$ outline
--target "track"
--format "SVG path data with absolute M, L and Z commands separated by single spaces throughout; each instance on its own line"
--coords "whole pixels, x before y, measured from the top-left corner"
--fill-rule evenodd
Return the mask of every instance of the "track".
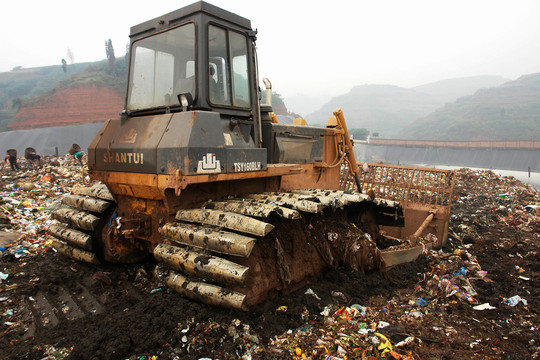
M 159 228 L 164 241 L 154 248 L 153 253 L 160 266 L 154 272 L 163 282 L 188 298 L 215 306 L 244 309 L 282 292 L 292 291 L 319 277 L 327 268 L 345 264 L 357 269 L 376 268 L 381 264 L 380 252 L 368 234 L 375 236 L 378 232 L 373 214 L 385 213 L 397 217 L 402 217 L 402 210 L 398 202 L 372 198 L 367 195 L 340 191 L 309 189 L 283 193 L 248 194 L 243 197 L 205 203 L 199 208 L 177 210 L 175 220 Z M 112 202 L 112 197 L 105 186 L 91 188 L 80 188 L 77 195 L 66 196 L 62 201 L 63 206 L 53 212 L 52 216 L 63 224 L 51 226 L 51 234 L 58 239 L 53 245 L 58 251 L 77 260 L 96 264 L 100 262 L 100 254 L 106 241 L 102 241 L 104 222 L 110 218 L 107 212 Z

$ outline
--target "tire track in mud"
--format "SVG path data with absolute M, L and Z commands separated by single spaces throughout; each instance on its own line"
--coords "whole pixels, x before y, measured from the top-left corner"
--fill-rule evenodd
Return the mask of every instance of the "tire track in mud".
M 111 272 L 104 272 L 102 268 L 69 260 L 59 254 L 43 253 L 40 259 L 33 259 L 19 266 L 22 271 L 10 279 L 16 283 L 18 295 L 11 298 L 13 303 L 12 310 L 18 317 L 20 340 L 37 340 L 52 337 L 58 339 L 78 333 L 87 326 L 91 326 L 108 314 L 112 314 L 137 304 L 144 300 L 144 295 L 134 286 L 132 281 L 138 268 L 137 265 L 114 267 L 107 268 Z
M 65 321 L 76 321 L 90 315 L 103 313 L 105 308 L 104 304 L 85 286 L 78 281 L 68 288 L 66 285 L 59 285 L 49 291 L 39 290 L 35 296 L 31 296 L 21 299 L 21 303 L 26 305 L 22 310 L 22 319 L 29 324 L 28 329 L 24 337 L 27 339 L 33 337 L 38 327 L 49 329 L 53 328 Z

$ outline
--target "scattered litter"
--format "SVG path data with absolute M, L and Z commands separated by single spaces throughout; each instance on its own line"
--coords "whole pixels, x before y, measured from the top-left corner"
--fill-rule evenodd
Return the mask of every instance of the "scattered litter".
M 527 306 L 528 304 L 526 300 L 521 298 L 519 295 L 516 295 L 512 297 L 505 300 L 504 299 L 504 304 L 514 307 L 520 303 L 520 302 L 524 304 L 523 305 Z
M 390 324 L 390 323 L 383 321 L 379 321 L 377 325 L 377 328 L 384 328 L 391 325 Z
M 492 306 L 488 303 L 484 303 L 484 304 L 474 306 L 473 309 L 478 310 L 482 310 L 495 309 L 497 308 Z
M 380 343 L 377 348 L 380 352 L 382 349 L 382 351 L 381 355 L 384 357 L 386 353 L 392 351 L 392 345 L 390 341 L 383 335 L 379 333 L 373 333 L 381 339 Z
M 328 234 L 328 240 L 331 241 L 336 241 L 339 237 L 340 236 L 336 233 L 331 233 L 333 232 L 329 233 Z
M 416 338 L 414 336 L 410 336 L 408 337 L 402 341 L 399 342 L 394 345 L 395 348 L 398 348 L 403 347 L 407 345 L 409 345 L 415 342 Z M 418 339 L 419 343 L 421 343 L 421 341 L 422 340 Z
M 432 300 L 425 300 L 421 298 L 415 302 L 413 303 L 416 305 L 418 305 L 424 307 L 428 305 L 431 301 Z
M 347 299 L 345 295 L 341 292 L 332 291 L 331 294 L 334 297 L 339 297 L 345 301 L 347 301 Z
M 307 295 L 311 295 L 316 298 L 316 299 L 320 301 L 322 299 L 310 288 L 304 293 Z
M 354 304 L 350 306 L 352 308 L 359 312 L 360 316 L 364 317 L 366 314 L 366 307 L 362 306 L 358 304 Z

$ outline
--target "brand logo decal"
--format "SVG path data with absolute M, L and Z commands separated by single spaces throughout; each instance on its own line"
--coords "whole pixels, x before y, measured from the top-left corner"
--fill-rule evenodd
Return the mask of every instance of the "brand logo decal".
M 133 128 L 132 128 L 127 132 L 125 133 L 123 137 L 118 141 L 121 143 L 135 143 L 137 136 L 137 131 Z
M 207 174 L 210 173 L 220 173 L 221 169 L 220 160 L 217 160 L 215 154 L 211 153 L 207 153 L 203 158 L 203 159 L 198 161 L 197 173 Z
M 144 162 L 144 158 L 143 153 L 129 152 L 106 152 L 103 159 L 104 163 L 120 163 L 133 164 L 142 165 Z
M 233 164 L 235 173 L 236 172 L 240 172 L 255 171 L 261 170 L 262 168 L 261 162 L 258 162 L 254 161 L 252 162 L 241 162 L 235 163 Z

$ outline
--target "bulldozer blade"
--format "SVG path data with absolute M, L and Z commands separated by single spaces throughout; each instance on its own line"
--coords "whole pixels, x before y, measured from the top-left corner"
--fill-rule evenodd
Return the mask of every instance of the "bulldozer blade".
M 294 209 L 310 213 L 320 213 L 322 210 L 324 205 L 322 204 L 307 200 L 305 198 L 289 196 L 293 194 L 250 194 L 246 197 L 256 199 L 264 201 L 266 203 L 271 203 L 282 206 L 283 205 L 287 205 L 293 207 Z
M 55 237 L 66 242 L 75 247 L 87 250 L 92 250 L 92 237 L 88 234 L 72 229 L 59 225 L 51 225 L 49 228 L 49 233 Z
M 246 236 L 230 232 L 215 230 L 202 226 L 192 224 L 188 225 L 179 223 L 166 223 L 160 230 L 161 235 L 170 240 L 186 245 L 193 246 L 212 251 L 218 253 L 243 257 L 249 257 L 254 246 L 256 239 Z
M 93 264 L 98 264 L 100 263 L 96 255 L 92 252 L 70 246 L 59 241 L 52 240 L 52 246 L 58 251 L 66 256 L 76 260 L 85 262 Z
M 81 229 L 94 231 L 96 227 L 99 222 L 99 218 L 95 216 L 88 213 L 67 208 L 59 208 L 51 213 L 52 217 L 62 222 L 68 223 Z
M 177 220 L 200 223 L 222 227 L 262 237 L 268 234 L 274 227 L 273 225 L 260 221 L 244 215 L 216 210 L 202 209 L 192 209 L 188 210 L 179 210 L 176 215 Z
M 110 202 L 94 198 L 84 196 L 74 195 L 66 195 L 62 197 L 62 203 L 69 206 L 77 209 L 100 213 L 104 212 L 109 206 Z
M 287 208 L 274 205 L 271 205 L 256 201 L 255 199 L 250 200 L 248 199 L 243 199 L 241 200 L 235 200 L 224 202 L 211 202 L 204 206 L 208 209 L 211 209 L 239 213 L 245 215 L 263 218 L 269 218 L 273 212 L 274 213 L 286 219 L 298 219 L 301 217 L 298 211 Z
M 103 199 L 103 200 L 114 201 L 114 198 L 108 189 L 106 185 L 102 183 L 98 183 L 90 187 L 86 187 L 78 186 L 73 188 L 73 191 L 75 194 L 87 196 Z
M 213 306 L 231 308 L 241 310 L 246 310 L 245 301 L 245 295 L 240 293 L 229 290 L 218 286 L 200 282 L 191 281 L 180 274 L 173 271 L 171 271 L 166 280 L 167 285 L 183 295 L 194 300 Z
M 242 285 L 247 277 L 249 268 L 221 258 L 192 250 L 171 245 L 163 244 L 158 244 L 154 250 L 154 256 L 157 260 L 173 269 L 189 275 L 193 275 L 220 283 Z

